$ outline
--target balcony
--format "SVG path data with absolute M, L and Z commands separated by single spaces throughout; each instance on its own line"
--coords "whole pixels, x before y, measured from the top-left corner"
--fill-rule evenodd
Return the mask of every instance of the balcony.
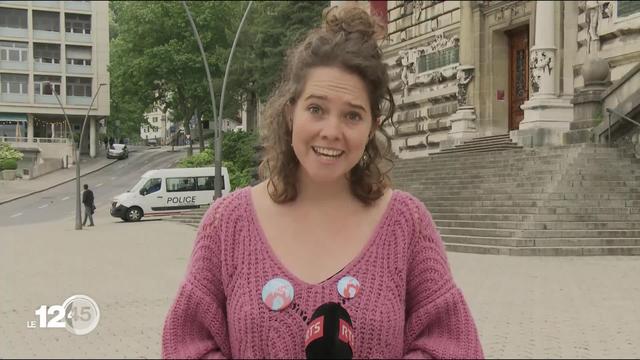
M 59 73 L 62 71 L 61 65 L 58 63 L 59 64 L 51 63 L 43 63 L 35 61 L 34 62 L 34 71 L 38 72 Z
M 54 95 L 42 95 L 36 94 L 34 98 L 36 104 L 51 104 L 58 105 L 58 103 Z
M 79 43 L 85 43 L 90 44 L 92 43 L 92 39 L 91 34 L 73 33 L 69 32 L 65 32 L 65 40 L 66 42 Z M 0 36 L 2 35 L 0 32 Z
M 12 7 L 25 7 L 25 9 L 28 5 L 28 2 L 26 1 L 0 1 L 0 5 L 8 5 Z
M 0 61 L 0 70 L 16 70 L 27 71 L 28 69 L 28 62 L 26 61 Z
M 66 70 L 67 74 L 73 75 L 74 74 L 80 74 L 82 75 L 93 74 L 93 66 L 77 65 L 67 64 L 66 66 Z
M 54 31 L 33 30 L 33 36 L 34 40 L 42 40 L 55 41 L 59 41 L 61 40 L 61 36 L 60 32 Z
M 92 11 L 91 2 L 89 1 L 65 1 L 64 0 L 65 10 L 84 11 L 90 12 Z
M 47 1 L 41 0 L 43 1 L 32 1 L 31 3 L 33 7 L 48 8 L 55 9 L 59 9 L 60 7 L 60 1 Z
M 0 27 L 0 37 L 10 37 L 23 38 L 27 38 L 28 36 L 28 30 L 25 28 L 18 28 Z
M 29 102 L 28 95 L 26 94 L 18 94 L 2 93 L 4 94 L 0 94 L 0 102 L 13 103 L 27 103 Z
M 91 103 L 92 98 L 91 97 L 77 96 L 67 96 L 67 105 L 72 105 L 89 106 Z

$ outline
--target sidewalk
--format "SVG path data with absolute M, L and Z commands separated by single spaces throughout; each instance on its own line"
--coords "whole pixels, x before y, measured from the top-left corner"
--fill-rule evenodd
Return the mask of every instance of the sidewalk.
M 165 317 L 184 275 L 196 235 L 196 229 L 169 221 L 142 221 L 138 223 L 125 223 L 113 218 L 105 211 L 98 211 L 95 216 L 96 226 L 75 231 L 73 217 L 54 222 L 4 228 L 0 241 L 0 281 L 3 285 L 0 297 L 0 358 L 159 358 L 162 329 Z M 486 358 L 639 358 L 640 305 L 640 257 L 519 257 L 447 253 L 455 280 L 464 293 L 478 328 Z M 55 305 L 76 294 L 89 295 L 98 305 L 102 315 L 95 331 L 83 336 L 73 335 L 63 329 L 29 329 L 26 322 L 36 319 L 35 311 L 43 304 Z
M 17 179 L 12 181 L 0 180 L 0 205 L 35 193 L 40 192 L 59 185 L 66 182 L 73 181 L 76 175 L 76 169 L 74 165 L 66 169 L 60 169 L 30 180 Z M 106 159 L 102 153 L 93 158 L 81 158 L 81 177 L 88 174 L 99 170 L 117 161 L 114 159 Z

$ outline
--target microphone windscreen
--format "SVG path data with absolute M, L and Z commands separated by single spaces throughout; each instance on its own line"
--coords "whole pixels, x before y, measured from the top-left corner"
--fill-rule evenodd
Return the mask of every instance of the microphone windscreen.
M 322 305 L 315 310 L 312 316 L 307 330 L 305 334 L 305 351 L 307 359 L 352 359 L 354 346 L 353 341 L 354 337 L 351 319 L 347 311 L 340 304 L 330 302 Z

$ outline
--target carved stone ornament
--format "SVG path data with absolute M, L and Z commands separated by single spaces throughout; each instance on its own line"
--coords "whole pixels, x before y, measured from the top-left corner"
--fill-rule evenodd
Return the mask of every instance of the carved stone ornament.
M 598 1 L 586 1 L 586 11 L 585 18 L 587 26 L 588 43 L 587 52 L 590 53 L 598 50 L 599 37 L 598 32 L 598 26 L 600 14 L 600 6 Z
M 551 53 L 547 52 L 543 50 L 532 50 L 530 57 L 530 79 L 533 92 L 535 93 L 539 92 L 542 84 L 543 78 L 544 76 L 546 79 L 545 73 L 545 69 L 548 73 L 548 77 L 550 78 L 553 69 L 552 64 L 553 59 Z
M 468 102 L 467 95 L 469 83 L 470 83 L 473 77 L 474 68 L 470 66 L 459 66 L 457 72 L 457 101 L 459 107 L 467 106 Z

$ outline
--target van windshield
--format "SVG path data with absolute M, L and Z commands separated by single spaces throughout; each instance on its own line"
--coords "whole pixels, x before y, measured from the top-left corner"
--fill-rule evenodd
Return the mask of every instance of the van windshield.
M 127 192 L 134 192 L 142 186 L 142 185 L 148 181 L 148 178 L 142 178 Z

